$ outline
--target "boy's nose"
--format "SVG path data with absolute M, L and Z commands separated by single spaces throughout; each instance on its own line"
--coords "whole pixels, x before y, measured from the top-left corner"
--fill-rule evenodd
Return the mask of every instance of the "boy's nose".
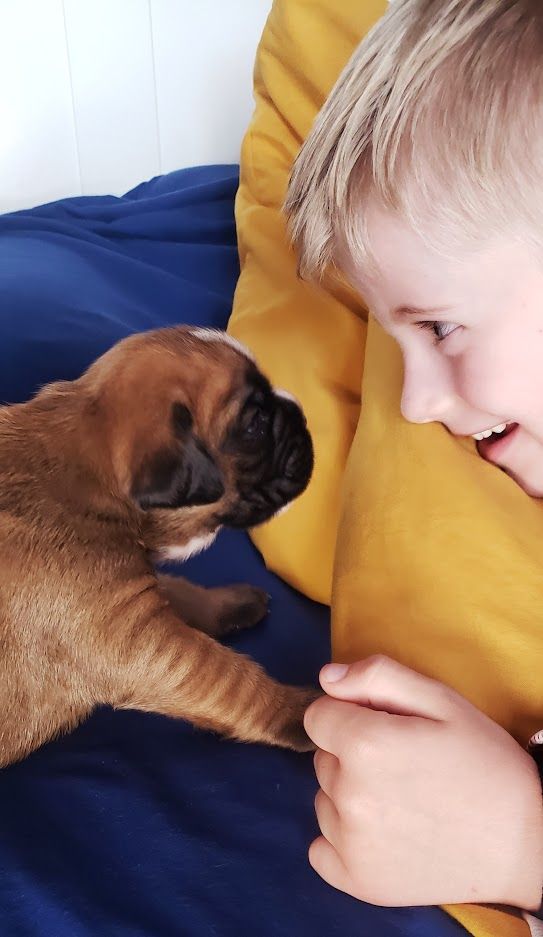
M 421 362 L 410 364 L 404 360 L 404 378 L 401 403 L 401 413 L 407 421 L 418 424 L 432 422 L 446 422 L 452 410 L 455 397 L 448 376 L 443 369 L 430 367 L 423 367 Z

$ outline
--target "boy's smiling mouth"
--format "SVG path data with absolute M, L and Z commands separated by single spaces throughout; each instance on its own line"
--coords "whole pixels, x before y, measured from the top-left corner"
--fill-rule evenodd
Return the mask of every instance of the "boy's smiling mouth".
M 500 424 L 490 429 L 472 435 L 476 442 L 477 450 L 480 456 L 487 461 L 496 464 L 502 459 L 506 448 L 508 448 L 519 428 L 519 424 L 515 422 L 508 422 L 510 423 Z
M 501 436 L 505 434 L 507 427 L 513 424 L 504 422 L 493 427 L 489 429 L 478 432 L 470 435 L 477 441 L 480 441 L 484 439 L 489 438 L 493 435 L 497 436 Z

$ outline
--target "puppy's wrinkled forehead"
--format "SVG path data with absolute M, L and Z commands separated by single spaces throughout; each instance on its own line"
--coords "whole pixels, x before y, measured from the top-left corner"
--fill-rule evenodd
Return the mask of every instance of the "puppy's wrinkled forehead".
M 235 422 L 248 404 L 254 400 L 263 401 L 272 397 L 273 392 L 269 381 L 259 370 L 250 351 L 235 339 L 225 333 L 209 329 L 196 329 L 191 334 L 191 338 L 197 342 L 196 353 L 203 365 L 198 392 L 193 396 L 191 409 L 196 423 L 205 430 L 207 438 L 214 438 L 217 443 L 228 427 Z
M 210 329 L 194 329 L 191 336 L 200 344 L 200 351 L 210 363 L 210 370 L 207 376 L 210 383 L 208 399 L 200 398 L 197 402 L 198 416 L 203 416 L 200 409 L 208 409 L 207 405 L 213 403 L 215 418 L 219 413 L 222 424 L 229 423 L 229 417 L 233 417 L 250 397 L 258 393 L 268 395 L 272 393 L 270 383 L 259 370 L 250 351 L 234 338 L 225 333 Z
M 257 390 L 270 395 L 272 387 L 258 369 L 249 351 L 229 335 L 215 330 L 185 327 L 173 327 L 131 336 L 120 343 L 95 363 L 88 372 L 88 381 L 105 393 L 114 410 L 133 413 L 138 423 L 156 424 L 174 402 L 181 402 L 189 408 L 195 423 L 212 436 L 231 419 L 250 394 Z
M 210 328 L 192 328 L 190 331 L 191 337 L 201 342 L 225 347 L 232 349 L 243 357 L 248 359 L 254 362 L 254 357 L 248 348 L 232 336 L 224 332 Z

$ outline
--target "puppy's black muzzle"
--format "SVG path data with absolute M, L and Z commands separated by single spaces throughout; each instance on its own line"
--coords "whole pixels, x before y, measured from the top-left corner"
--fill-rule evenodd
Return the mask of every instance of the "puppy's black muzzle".
M 270 518 L 302 493 L 310 482 L 314 460 L 312 442 L 302 410 L 294 401 L 277 396 L 274 401 L 269 430 L 257 453 L 253 453 L 251 460 L 240 460 L 237 484 L 239 496 L 238 503 L 220 521 L 227 526 L 241 528 L 257 526 Z

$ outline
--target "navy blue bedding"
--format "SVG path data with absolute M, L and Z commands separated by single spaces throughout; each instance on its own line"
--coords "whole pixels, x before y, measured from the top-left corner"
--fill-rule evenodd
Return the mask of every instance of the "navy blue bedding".
M 459 937 L 466 932 L 438 908 L 383 909 L 363 904 L 332 889 L 317 877 L 306 861 L 307 846 L 317 833 L 312 803 L 316 788 L 311 756 L 224 741 L 180 722 L 152 715 L 103 709 L 70 735 L 49 744 L 22 763 L 0 772 L 0 937 L 113 937 L 295 937 Z M 233 204 L 238 167 L 222 166 L 179 171 L 143 184 L 124 197 L 74 198 L 0 218 L 0 403 L 26 400 L 44 381 L 73 378 L 112 343 L 131 332 L 179 322 L 225 327 L 238 272 Z M 264 587 L 273 597 L 271 613 L 263 624 L 231 641 L 234 646 L 258 659 L 277 679 L 299 683 L 316 682 L 318 670 L 329 657 L 328 610 L 305 599 L 269 573 L 245 533 L 224 532 L 210 552 L 186 563 L 182 573 L 205 585 L 245 580 Z

